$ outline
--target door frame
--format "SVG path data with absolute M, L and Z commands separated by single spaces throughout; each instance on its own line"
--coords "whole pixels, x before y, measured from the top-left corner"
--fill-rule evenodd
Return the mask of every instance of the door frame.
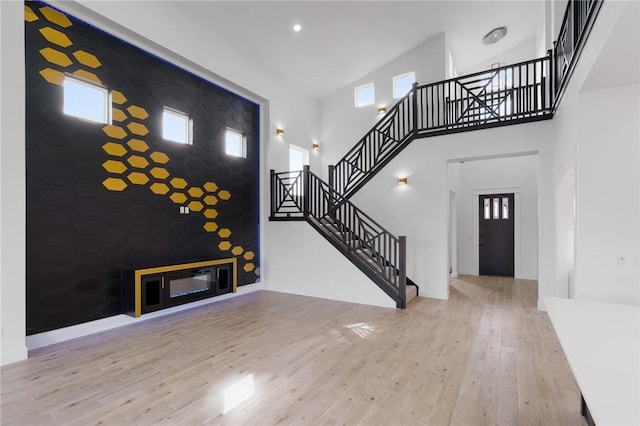
M 514 194 L 514 278 L 518 279 L 522 278 L 521 273 L 520 245 L 521 243 L 520 231 L 521 227 L 520 218 L 521 192 L 521 187 L 517 186 L 509 187 L 473 188 L 473 270 L 475 275 L 479 275 L 479 195 L 486 195 L 512 193 Z

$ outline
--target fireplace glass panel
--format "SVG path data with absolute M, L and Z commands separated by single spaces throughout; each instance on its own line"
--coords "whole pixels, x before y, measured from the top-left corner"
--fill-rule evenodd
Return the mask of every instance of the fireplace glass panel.
M 205 271 L 197 271 L 191 276 L 175 279 L 171 279 L 169 283 L 170 297 L 171 298 L 177 297 L 200 292 L 210 290 L 212 286 L 211 271 L 207 270 Z

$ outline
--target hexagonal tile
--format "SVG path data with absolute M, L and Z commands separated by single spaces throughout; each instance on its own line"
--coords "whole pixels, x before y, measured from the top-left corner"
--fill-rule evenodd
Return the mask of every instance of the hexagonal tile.
M 118 178 L 114 178 L 110 177 L 110 178 L 105 179 L 102 183 L 105 187 L 106 188 L 111 191 L 122 191 L 128 186 L 126 182 L 123 180 Z
M 188 204 L 189 209 L 192 211 L 198 212 L 202 210 L 204 207 L 202 203 L 198 201 L 193 201 Z
M 133 155 L 127 158 L 127 162 L 132 166 L 138 168 L 146 168 L 149 164 L 149 162 L 143 157 L 137 155 Z
M 64 73 L 50 68 L 47 68 L 40 71 L 39 74 L 48 82 L 52 84 L 62 85 L 64 81 Z
M 102 128 L 104 133 L 111 137 L 118 139 L 122 139 L 127 136 L 127 134 L 125 130 L 120 127 L 112 125 L 107 125 Z
M 218 199 L 214 196 L 212 195 L 208 195 L 204 197 L 203 201 L 208 205 L 215 205 L 218 203 Z
M 214 193 L 218 188 L 217 184 L 216 184 L 212 182 L 206 182 L 203 186 L 205 190 L 209 192 Z
M 198 198 L 202 196 L 204 193 L 201 188 L 196 187 L 192 187 L 186 192 L 188 192 L 190 196 L 194 198 Z
M 111 93 L 112 102 L 116 104 L 120 105 L 124 104 L 127 100 L 127 99 L 121 92 L 116 90 L 112 90 Z
M 132 133 L 140 136 L 144 136 L 148 134 L 149 133 L 148 129 L 144 125 L 140 123 L 132 122 L 127 125 L 127 127 L 130 131 Z
M 127 166 L 123 163 L 119 161 L 111 160 L 106 160 L 102 165 L 104 169 L 111 173 L 121 174 L 122 173 L 127 170 Z
M 165 153 L 159 152 L 156 151 L 151 154 L 150 153 L 150 158 L 156 163 L 161 164 L 165 164 L 169 162 L 169 158 Z
M 222 241 L 224 242 L 220 242 L 218 246 L 219 249 L 225 251 L 230 249 L 232 245 L 231 244 L 231 243 L 227 241 Z
M 175 188 L 178 189 L 182 189 L 186 188 L 188 184 L 186 180 L 182 178 L 176 177 L 170 180 L 170 184 Z
M 80 69 L 82 70 L 73 71 L 73 75 L 80 77 L 86 80 L 93 82 L 97 84 L 102 84 L 102 81 L 99 79 L 97 75 L 88 71 Z
M 40 11 L 47 20 L 64 28 L 71 27 L 72 23 L 68 18 L 68 17 L 61 13 L 55 10 L 48 7 L 40 7 Z
M 231 196 L 230 192 L 226 190 L 223 190 L 218 192 L 218 198 L 220 198 L 222 200 L 228 200 L 232 197 Z
M 121 122 L 126 120 L 127 118 L 126 114 L 121 110 L 116 108 L 112 108 L 112 120 L 114 121 Z
M 150 186 L 150 190 L 154 193 L 159 195 L 163 195 L 169 192 L 169 188 L 166 184 L 162 183 L 154 183 Z
M 73 63 L 69 57 L 64 53 L 56 50 L 49 47 L 47 47 L 40 50 L 39 53 L 49 62 L 58 65 L 62 67 L 67 67 Z
M 235 246 L 234 248 L 233 246 L 232 253 L 233 255 L 238 256 L 242 254 L 244 250 L 241 246 Z
M 139 185 L 145 185 L 149 180 L 149 179 L 146 174 L 139 172 L 131 172 L 127 177 L 130 182 Z
M 100 67 L 101 63 L 96 56 L 92 54 L 82 50 L 77 51 L 73 52 L 73 56 L 82 64 L 89 67 L 94 69 Z
M 50 27 L 46 27 L 39 30 L 39 31 L 45 39 L 51 43 L 55 44 L 62 47 L 67 47 L 73 44 L 71 40 L 67 36 L 67 35 L 57 30 Z
M 231 231 L 227 228 L 222 228 L 218 233 L 218 235 L 222 238 L 227 238 L 231 235 Z
M 254 270 L 255 266 L 253 263 L 246 263 L 243 268 L 245 272 L 252 272 L 250 271 Z
M 203 213 L 204 216 L 209 219 L 214 219 L 218 216 L 218 212 L 214 209 L 206 209 Z
M 202 227 L 208 232 L 214 232 L 218 229 L 218 225 L 214 222 L 208 222 Z
M 24 8 L 24 17 L 26 22 L 33 22 L 39 19 L 39 18 L 33 11 L 30 7 L 25 5 Z
M 187 197 L 185 194 L 177 192 L 175 192 L 171 194 L 170 198 L 174 203 L 178 204 L 182 204 L 186 202 L 187 201 Z
M 123 145 L 112 142 L 108 142 L 102 146 L 102 148 L 107 154 L 115 156 L 120 157 L 124 156 L 127 152 L 126 148 Z
M 154 178 L 159 179 L 165 179 L 169 176 L 169 172 L 164 168 L 158 167 L 153 167 L 150 172 L 150 173 Z
M 149 146 L 144 141 L 137 139 L 130 139 L 127 143 L 127 144 L 133 151 L 142 152 L 146 152 L 149 148 Z
M 143 120 L 149 117 L 149 115 L 146 110 L 142 107 L 134 105 L 132 105 L 127 108 L 127 110 L 132 117 L 137 118 Z
M 255 255 L 254 252 L 250 251 L 246 251 L 243 256 L 245 260 L 250 260 L 254 259 Z

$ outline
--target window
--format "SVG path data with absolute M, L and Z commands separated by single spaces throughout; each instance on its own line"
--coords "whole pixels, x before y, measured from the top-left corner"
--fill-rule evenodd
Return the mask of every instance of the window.
M 499 219 L 500 217 L 499 202 L 499 198 L 494 198 L 492 199 L 493 203 L 493 219 Z
M 503 197 L 502 200 L 502 219 L 508 219 L 509 217 L 509 198 L 507 197 Z
M 373 83 L 370 83 L 356 87 L 354 92 L 355 96 L 355 107 L 361 107 L 371 105 L 373 105 L 375 101 L 375 89 Z
M 290 145 L 289 154 L 289 167 L 290 171 L 302 171 L 304 166 L 309 164 L 309 154 L 308 150 L 299 147 L 294 145 Z
M 393 97 L 397 99 L 402 97 L 406 95 L 411 90 L 413 85 L 415 82 L 415 72 L 410 72 L 404 74 L 398 75 L 393 77 Z
M 227 129 L 225 136 L 225 151 L 227 155 L 244 158 L 246 158 L 246 140 L 245 136 L 241 133 L 232 129 Z
M 489 219 L 491 218 L 490 213 L 490 200 L 489 198 L 485 198 L 484 201 L 484 219 Z
M 109 104 L 110 98 L 108 89 L 102 87 L 85 81 L 67 76 L 65 76 L 63 86 L 63 92 L 64 96 L 63 105 L 63 112 L 68 115 L 95 122 L 110 124 L 110 111 Z
M 187 114 L 165 107 L 163 111 L 162 134 L 164 139 L 186 144 L 192 144 L 192 121 Z

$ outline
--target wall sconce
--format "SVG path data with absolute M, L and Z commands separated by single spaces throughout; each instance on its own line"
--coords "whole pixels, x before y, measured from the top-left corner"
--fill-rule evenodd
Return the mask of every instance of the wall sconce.
M 312 144 L 312 148 L 317 151 L 318 149 L 319 151 L 319 144 L 317 142 L 313 142 Z
M 284 130 L 280 128 L 276 128 L 276 135 L 279 136 L 283 136 L 284 134 Z
M 406 177 L 401 177 L 403 178 L 398 178 L 397 183 L 397 185 L 407 185 L 408 183 L 408 178 Z
M 386 107 L 384 106 L 382 106 L 378 108 L 378 114 L 385 114 L 387 111 Z

